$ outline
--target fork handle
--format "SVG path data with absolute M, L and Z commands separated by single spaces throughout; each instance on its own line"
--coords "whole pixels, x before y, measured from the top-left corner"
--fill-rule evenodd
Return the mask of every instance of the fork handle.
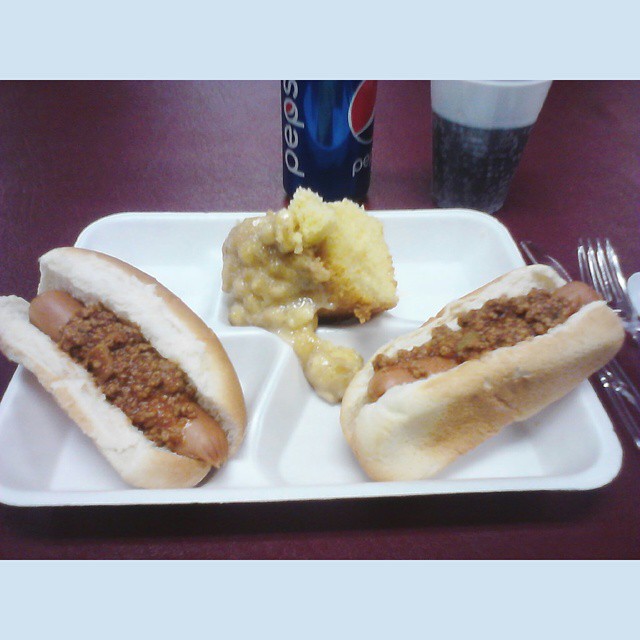
M 632 383 L 623 367 L 618 362 L 615 358 L 610 361 L 607 368 L 611 370 L 612 374 L 616 378 L 619 385 L 619 392 L 626 398 L 627 402 L 633 406 L 640 416 L 640 393 L 635 385 Z
M 640 402 L 637 390 L 633 385 L 627 386 L 624 382 L 629 380 L 615 359 L 596 373 L 596 377 L 601 387 L 605 392 L 623 425 L 633 440 L 637 448 L 640 449 Z

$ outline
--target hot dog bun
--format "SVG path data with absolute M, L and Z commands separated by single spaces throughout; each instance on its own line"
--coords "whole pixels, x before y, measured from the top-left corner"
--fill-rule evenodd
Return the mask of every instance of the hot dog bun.
M 216 417 L 227 437 L 230 456 L 235 453 L 243 440 L 246 423 L 246 409 L 238 377 L 224 349 L 213 331 L 176 296 L 150 276 L 124 262 L 99 252 L 67 247 L 52 250 L 40 258 L 41 278 L 38 293 L 53 290 L 65 291 L 84 304 L 100 302 L 122 319 L 135 323 L 158 352 L 179 366 L 196 388 L 198 402 L 203 409 Z M 125 481 L 136 487 L 149 488 L 190 487 L 201 481 L 212 468 L 204 462 L 177 454 L 154 444 L 139 431 L 122 411 L 108 402 L 88 372 L 64 353 L 49 337 L 29 322 L 29 302 L 15 296 L 0 297 L 0 348 L 9 358 L 30 370 L 64 410 L 92 440 Z
M 392 341 L 378 350 L 353 379 L 343 398 L 340 417 L 343 432 L 358 461 L 370 478 L 377 480 L 414 480 L 431 476 L 511 423 L 525 420 L 566 394 L 612 358 L 623 344 L 624 332 L 618 317 L 603 301 L 590 302 L 546 334 L 485 353 L 478 359 L 466 361 L 450 370 L 391 388 L 373 403 L 368 396 L 368 385 L 374 373 L 372 361 L 378 353 L 390 355 L 428 342 L 435 327 L 446 324 L 454 328 L 461 313 L 481 307 L 485 302 L 505 295 L 509 297 L 524 295 L 534 288 L 554 291 L 566 282 L 550 267 L 535 265 L 511 271 L 479 289 L 449 304 L 417 330 Z

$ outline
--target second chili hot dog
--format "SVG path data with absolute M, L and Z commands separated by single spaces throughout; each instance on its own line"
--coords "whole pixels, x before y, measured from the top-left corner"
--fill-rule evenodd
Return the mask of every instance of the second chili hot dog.
M 526 419 L 569 392 L 613 357 L 625 338 L 619 318 L 596 293 L 581 282 L 566 283 L 551 267 L 537 265 L 513 270 L 481 288 L 449 304 L 417 330 L 393 340 L 377 351 L 350 383 L 343 399 L 340 416 L 343 433 L 364 471 L 374 480 L 414 480 L 431 476 L 508 425 Z M 443 357 L 446 362 L 439 371 L 429 366 Z
M 246 424 L 246 409 L 237 374 L 218 338 L 208 326 L 179 299 L 150 276 L 121 261 L 101 253 L 75 248 L 60 248 L 42 256 L 39 295 L 30 303 L 14 296 L 0 297 L 0 349 L 10 358 L 31 370 L 67 413 L 95 443 L 98 449 L 128 483 L 140 488 L 192 487 L 203 479 L 212 467 L 220 467 L 241 445 Z

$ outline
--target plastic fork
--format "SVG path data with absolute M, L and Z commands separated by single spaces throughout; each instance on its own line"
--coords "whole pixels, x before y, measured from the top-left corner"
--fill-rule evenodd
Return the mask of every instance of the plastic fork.
M 640 393 L 615 358 L 595 373 L 595 377 L 610 401 L 612 406 L 623 425 L 633 440 L 637 448 L 640 449 Z M 521 241 L 520 246 L 528 264 L 545 264 L 554 268 L 567 282 L 572 280 L 571 276 L 558 260 L 546 253 L 532 241 Z
M 640 320 L 637 312 L 628 294 L 626 279 L 622 271 L 617 254 L 609 239 L 591 241 L 591 239 L 579 240 L 578 256 L 581 278 L 595 289 L 618 314 L 627 332 L 633 339 L 636 345 L 640 345 Z

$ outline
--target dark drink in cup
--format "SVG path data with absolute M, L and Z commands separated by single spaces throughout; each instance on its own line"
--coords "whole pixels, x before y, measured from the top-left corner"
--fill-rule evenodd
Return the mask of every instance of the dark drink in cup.
M 432 117 L 433 131 L 433 196 L 437 206 L 445 208 L 458 207 L 478 209 L 491 214 L 500 209 L 507 195 L 511 181 L 526 145 L 532 125 L 506 129 L 488 129 L 466 126 L 441 117 L 434 112 Z
M 431 85 L 433 140 L 433 175 L 432 192 L 435 203 L 444 208 L 468 208 L 493 213 L 501 208 L 507 196 L 510 184 L 551 84 L 551 81 L 433 81 Z

